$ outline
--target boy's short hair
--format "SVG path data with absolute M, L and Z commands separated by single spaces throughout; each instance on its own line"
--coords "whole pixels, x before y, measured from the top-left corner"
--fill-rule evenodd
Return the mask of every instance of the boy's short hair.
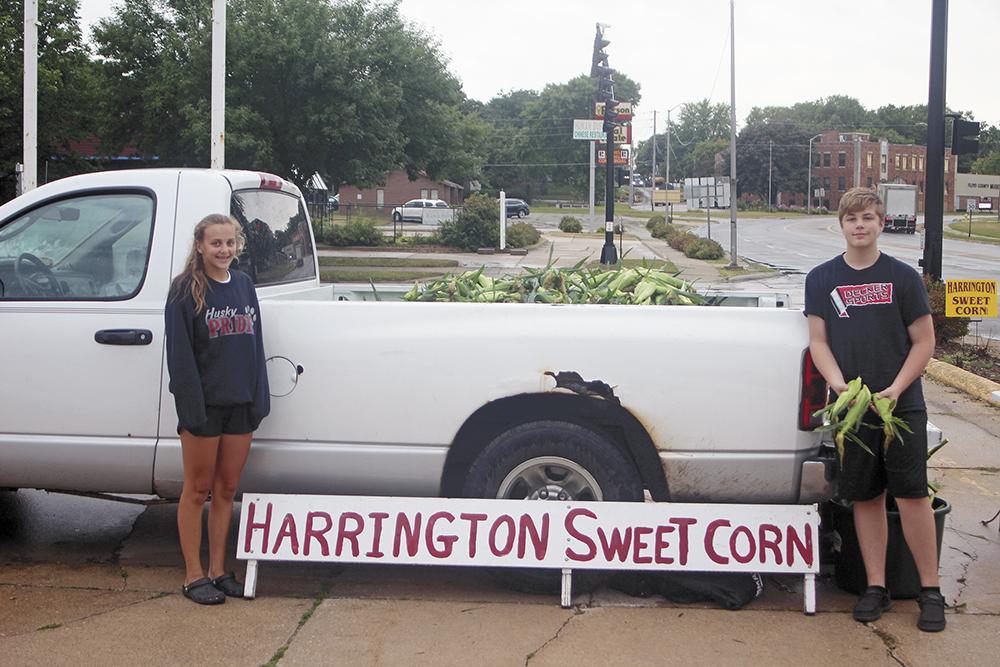
M 838 209 L 838 218 L 841 224 L 845 216 L 849 214 L 861 211 L 869 207 L 874 206 L 876 214 L 880 220 L 884 218 L 885 214 L 884 204 L 875 190 L 868 188 L 855 187 L 847 191 L 843 196 L 840 201 Z

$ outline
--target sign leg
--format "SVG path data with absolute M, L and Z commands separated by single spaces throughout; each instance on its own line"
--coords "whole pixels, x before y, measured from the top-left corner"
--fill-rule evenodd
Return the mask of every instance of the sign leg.
M 561 600 L 561 607 L 567 609 L 571 607 L 572 587 L 572 569 L 562 569 Z
M 254 559 L 252 560 L 248 560 L 245 578 L 244 591 L 244 599 L 254 599 L 256 592 L 256 586 L 258 571 L 258 561 Z
M 804 613 L 808 615 L 814 615 L 816 611 L 816 599 L 815 578 L 815 574 L 811 573 L 804 574 Z

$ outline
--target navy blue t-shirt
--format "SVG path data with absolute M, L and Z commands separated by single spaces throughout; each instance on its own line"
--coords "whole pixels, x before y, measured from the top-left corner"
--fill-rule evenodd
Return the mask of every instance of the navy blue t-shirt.
M 882 252 L 877 261 L 867 269 L 857 270 L 849 266 L 841 255 L 814 268 L 806 277 L 805 314 L 819 316 L 825 321 L 828 342 L 846 382 L 860 376 L 874 394 L 890 386 L 902 367 L 913 345 L 907 328 L 919 318 L 931 313 L 925 286 L 916 270 Z M 899 397 L 896 410 L 925 409 L 920 379 L 918 377 Z
M 251 414 L 256 423 L 268 414 L 270 405 L 258 301 L 252 280 L 242 271 L 230 271 L 231 279 L 224 284 L 208 279 L 205 308 L 197 314 L 189 289 L 183 287 L 168 301 L 165 312 L 167 360 L 170 378 L 169 389 L 174 395 L 180 426 L 189 430 L 199 428 L 206 423 L 205 405 L 228 406 L 252 403 Z

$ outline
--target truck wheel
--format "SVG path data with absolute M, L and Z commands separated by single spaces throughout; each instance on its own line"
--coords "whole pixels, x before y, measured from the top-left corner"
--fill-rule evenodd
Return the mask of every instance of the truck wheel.
M 567 422 L 543 421 L 520 425 L 498 436 L 476 458 L 470 468 L 463 487 L 463 496 L 468 497 L 517 499 L 643 501 L 643 487 L 636 468 L 620 449 L 589 429 Z
M 462 491 L 463 497 L 516 499 L 521 500 L 642 501 L 644 497 L 641 479 L 634 465 L 620 449 L 595 432 L 575 424 L 553 421 L 542 421 L 520 425 L 498 436 L 476 457 L 467 474 Z M 555 594 L 560 590 L 560 574 L 558 570 L 506 568 L 489 569 L 489 576 L 500 586 L 513 590 L 537 594 Z M 574 592 L 593 590 L 605 581 L 610 573 L 580 570 L 573 573 Z

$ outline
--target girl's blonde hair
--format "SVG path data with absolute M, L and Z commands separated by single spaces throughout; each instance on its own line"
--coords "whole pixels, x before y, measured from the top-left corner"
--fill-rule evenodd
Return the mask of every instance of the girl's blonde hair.
M 235 232 L 236 244 L 235 256 L 238 258 L 245 246 L 245 238 L 240 224 L 234 217 L 222 214 L 210 214 L 201 220 L 195 227 L 191 247 L 182 272 L 173 280 L 170 291 L 170 300 L 180 298 L 184 293 L 189 291 L 195 304 L 195 313 L 201 312 L 205 306 L 205 296 L 208 286 L 208 280 L 204 270 L 203 256 L 197 251 L 197 244 L 203 242 L 206 229 L 212 225 L 223 224 L 231 224 Z

